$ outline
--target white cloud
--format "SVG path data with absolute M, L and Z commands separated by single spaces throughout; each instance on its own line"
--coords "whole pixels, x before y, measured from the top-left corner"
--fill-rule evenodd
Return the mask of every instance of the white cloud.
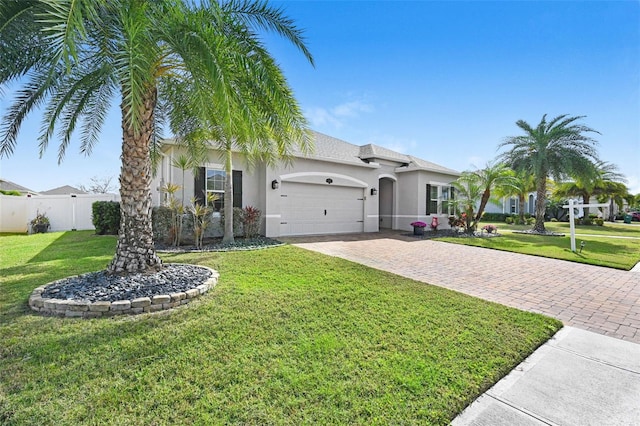
M 353 117 L 358 116 L 360 112 L 367 113 L 372 112 L 373 110 L 372 106 L 363 102 L 359 101 L 352 101 L 333 107 L 331 111 L 335 116 L 340 117 Z
M 323 108 L 312 108 L 305 111 L 305 114 L 312 126 L 319 126 L 330 125 L 334 127 L 338 128 L 342 127 L 342 123 L 329 111 Z
M 316 107 L 310 108 L 305 111 L 305 115 L 308 119 L 312 126 L 323 126 L 328 125 L 337 128 L 342 128 L 345 124 L 346 119 L 357 117 L 363 113 L 369 113 L 374 111 L 373 106 L 361 101 L 350 101 L 328 108 Z

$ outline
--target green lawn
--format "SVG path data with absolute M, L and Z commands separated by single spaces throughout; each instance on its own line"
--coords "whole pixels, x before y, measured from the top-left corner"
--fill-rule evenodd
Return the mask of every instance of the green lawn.
M 633 268 L 640 260 L 640 225 L 611 224 L 607 223 L 603 226 L 576 226 L 576 242 L 577 252 L 571 252 L 569 223 L 551 222 L 545 223 L 546 230 L 556 232 L 565 233 L 564 237 L 521 234 L 508 232 L 515 230 L 529 230 L 532 226 L 518 225 L 508 225 L 504 223 L 488 222 L 494 224 L 498 227 L 498 231 L 502 236 L 494 238 L 442 238 L 438 240 L 449 242 L 483 247 L 577 262 L 626 270 Z M 586 242 L 583 251 L 579 253 L 581 241 Z M 634 238 L 610 238 L 615 236 L 630 237 Z M 481 223 L 481 227 L 487 223 Z
M 0 237 L 0 425 L 157 424 L 445 424 L 552 335 L 562 325 L 556 320 L 536 314 L 527 313 L 291 246 L 251 252 L 162 255 L 165 261 L 203 264 L 221 271 L 219 286 L 185 307 L 157 314 L 97 320 L 60 319 L 33 315 L 26 304 L 32 288 L 61 277 L 104 268 L 116 246 L 114 237 L 98 237 L 86 232 L 70 232 Z

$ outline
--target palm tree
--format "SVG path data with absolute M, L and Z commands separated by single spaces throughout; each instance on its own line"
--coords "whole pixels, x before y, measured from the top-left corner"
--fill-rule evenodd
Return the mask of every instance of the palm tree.
M 224 243 L 233 242 L 233 182 L 232 177 L 234 151 L 242 153 L 248 167 L 252 167 L 259 163 L 272 166 L 281 160 L 287 162 L 293 158 L 293 149 L 297 148 L 302 152 L 309 152 L 311 148 L 310 138 L 306 128 L 306 121 L 301 111 L 295 104 L 293 95 L 277 66 L 267 56 L 257 64 L 256 73 L 262 77 L 257 83 L 241 76 L 232 81 L 238 92 L 252 92 L 252 97 L 237 100 L 238 104 L 225 120 L 219 120 L 223 113 L 218 111 L 219 105 L 199 101 L 197 95 L 188 86 L 172 80 L 167 82 L 173 106 L 168 112 L 172 123 L 172 130 L 186 147 L 191 156 L 197 158 L 206 157 L 209 149 L 213 148 L 221 152 L 226 176 L 224 190 Z M 253 58 L 267 54 L 254 46 L 250 46 Z M 277 110 L 279 114 L 273 115 L 272 110 Z M 292 105 L 283 109 L 282 105 Z
M 239 87 L 231 83 L 240 79 L 258 84 L 263 76 L 256 73 L 255 63 L 265 59 L 265 54 L 253 54 L 249 47 L 265 50 L 258 38 L 256 30 L 272 31 L 290 41 L 312 62 L 311 56 L 304 43 L 301 32 L 280 9 L 269 7 L 266 2 L 234 1 L 220 3 L 203 0 L 198 3 L 167 0 L 91 0 L 72 2 L 54 2 L 42 0 L 5 0 L 0 6 L 0 84 L 18 81 L 22 86 L 0 129 L 0 156 L 11 155 L 15 147 L 18 132 L 25 117 L 36 108 L 44 106 L 43 123 L 39 144 L 42 154 L 56 130 L 60 132 L 59 158 L 61 162 L 76 126 L 81 125 L 81 151 L 88 154 L 97 141 L 110 103 L 115 99 L 120 99 L 123 133 L 120 184 L 122 218 L 116 253 L 108 268 L 110 273 L 124 273 L 160 269 L 161 263 L 154 250 L 151 223 L 151 150 L 157 137 L 155 112 L 164 95 L 157 89 L 167 77 L 190 85 L 201 104 L 216 104 L 220 122 L 227 122 L 243 99 L 252 98 L 247 85 Z M 297 104 L 290 99 L 271 111 L 273 117 Z
M 474 218 L 476 223 L 481 219 L 487 204 L 491 198 L 491 191 L 504 188 L 511 187 L 515 184 L 515 180 L 509 167 L 503 163 L 487 163 L 485 168 L 463 173 L 461 177 L 463 180 L 468 179 L 476 181 L 478 186 L 483 189 L 478 208 Z
M 513 185 L 514 179 L 510 170 L 502 163 L 488 163 L 485 168 L 472 171 L 466 171 L 452 184 L 456 191 L 456 198 L 453 202 L 457 210 L 465 213 L 465 227 L 467 232 L 474 232 L 483 214 L 487 204 L 491 198 L 491 193 L 497 189 Z
M 587 176 L 593 173 L 592 163 L 597 160 L 596 141 L 585 134 L 598 132 L 586 126 L 575 122 L 585 117 L 573 117 L 566 115 L 561 115 L 547 122 L 545 114 L 539 124 L 534 128 L 523 120 L 519 120 L 515 123 L 526 134 L 518 136 L 509 137 L 498 147 L 509 146 L 510 150 L 502 154 L 501 158 L 515 170 L 519 172 L 532 175 L 536 184 L 536 221 L 532 231 L 539 233 L 545 233 L 544 219 L 547 191 L 547 180 L 550 176 L 559 181 L 566 176 Z
M 512 170 L 511 171 L 513 178 L 509 185 L 505 185 L 498 188 L 497 187 L 496 194 L 501 197 L 510 197 L 514 196 L 518 198 L 518 206 L 519 218 L 518 223 L 523 224 L 525 223 L 525 203 L 528 195 L 535 190 L 535 183 L 532 175 L 527 175 L 520 173 L 519 174 Z
M 467 174 L 463 173 L 456 181 L 452 182 L 452 185 L 455 189 L 456 198 L 450 201 L 454 206 L 456 212 L 460 212 L 461 218 L 464 224 L 466 233 L 473 233 L 477 226 L 476 213 L 476 209 L 484 193 L 484 188 L 479 184 L 478 180 L 473 178 Z
M 555 189 L 554 195 L 561 197 L 580 196 L 584 204 L 588 204 L 592 196 L 599 196 L 608 191 L 607 188 L 614 188 L 608 183 L 620 182 L 624 182 L 625 178 L 618 170 L 617 165 L 599 160 L 593 166 L 593 173 L 585 176 L 576 176 L 572 181 L 560 183 Z M 585 216 L 589 216 L 589 208 L 585 207 Z M 614 192 L 619 192 L 616 188 Z

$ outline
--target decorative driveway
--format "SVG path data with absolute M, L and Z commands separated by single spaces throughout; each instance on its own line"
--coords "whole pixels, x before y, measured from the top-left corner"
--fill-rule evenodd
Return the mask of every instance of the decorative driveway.
M 640 272 L 631 272 L 546 258 L 429 240 L 420 240 L 394 232 L 384 232 L 377 234 L 364 234 L 336 236 L 285 238 L 285 241 L 303 248 L 342 258 L 427 283 L 443 287 L 484 299 L 528 311 L 542 313 L 556 318 L 568 325 L 640 344 Z

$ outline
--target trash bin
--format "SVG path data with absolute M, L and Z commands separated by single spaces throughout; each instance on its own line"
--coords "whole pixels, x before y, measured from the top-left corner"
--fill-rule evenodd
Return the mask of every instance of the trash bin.
M 625 214 L 623 218 L 624 222 L 624 223 L 629 224 L 631 223 L 632 217 L 631 215 L 627 214 Z

